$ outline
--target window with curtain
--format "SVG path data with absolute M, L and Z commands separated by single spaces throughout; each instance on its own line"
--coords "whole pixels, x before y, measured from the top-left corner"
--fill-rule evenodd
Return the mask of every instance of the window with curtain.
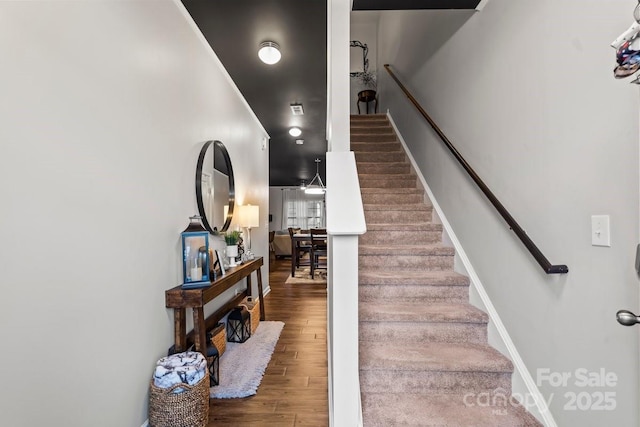
M 303 190 L 295 189 L 283 189 L 282 229 L 286 229 L 290 227 L 303 229 L 316 228 L 325 228 L 325 206 L 324 195 L 306 195 Z

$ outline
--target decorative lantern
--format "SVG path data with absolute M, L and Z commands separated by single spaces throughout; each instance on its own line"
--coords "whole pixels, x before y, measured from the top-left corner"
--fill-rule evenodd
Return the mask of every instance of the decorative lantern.
M 220 378 L 219 363 L 219 353 L 217 348 L 213 345 L 207 347 L 207 360 L 210 379 L 210 386 L 215 386 L 219 385 Z
M 183 283 L 182 288 L 192 288 L 205 287 L 210 285 L 209 266 L 209 233 L 200 223 L 201 216 L 191 216 L 189 226 L 181 233 L 183 261 Z
M 251 333 L 250 312 L 244 307 L 240 306 L 233 309 L 228 316 L 227 321 L 227 341 L 232 342 L 242 343 L 250 339 Z

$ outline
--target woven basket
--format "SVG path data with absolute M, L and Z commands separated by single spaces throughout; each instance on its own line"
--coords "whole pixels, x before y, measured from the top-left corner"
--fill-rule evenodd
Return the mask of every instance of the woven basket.
M 226 351 L 226 334 L 225 327 L 224 323 L 219 323 L 210 331 L 211 338 L 211 342 L 216 348 L 218 351 L 220 357 Z
M 206 427 L 208 423 L 209 407 L 209 375 L 204 375 L 203 379 L 196 384 L 192 386 L 185 384 L 177 384 L 167 389 L 156 387 L 152 379 L 150 383 L 149 422 L 150 427 Z M 181 393 L 172 393 L 175 388 L 182 388 L 185 390 Z
M 255 300 L 249 301 L 248 298 L 244 298 L 240 305 L 246 307 L 250 314 L 251 335 L 254 335 L 260 321 L 260 300 Z

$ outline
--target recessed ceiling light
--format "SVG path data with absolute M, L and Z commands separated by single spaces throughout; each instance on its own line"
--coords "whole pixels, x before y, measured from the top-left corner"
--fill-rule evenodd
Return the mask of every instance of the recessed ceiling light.
M 266 64 L 272 65 L 280 61 L 281 57 L 281 54 L 279 50 L 280 46 L 276 43 L 271 41 L 265 41 L 260 44 L 258 54 L 259 58 Z
M 292 104 L 290 104 L 290 107 L 293 115 L 304 115 L 304 112 L 302 104 L 296 103 Z
M 304 144 L 304 140 L 302 139 L 296 139 L 295 141 L 297 145 L 302 145 Z
M 300 128 L 296 127 L 293 127 L 289 129 L 289 134 L 294 137 L 296 137 L 300 136 L 302 132 Z

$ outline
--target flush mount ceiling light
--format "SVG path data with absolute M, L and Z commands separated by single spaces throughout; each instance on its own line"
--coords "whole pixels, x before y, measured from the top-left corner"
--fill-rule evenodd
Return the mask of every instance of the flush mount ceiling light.
M 302 139 L 296 139 L 295 141 L 297 145 L 302 145 L 304 144 L 304 140 Z
M 320 195 L 325 193 L 326 189 L 323 183 L 319 174 L 319 163 L 322 161 L 319 159 L 315 159 L 316 165 L 316 170 L 317 170 L 316 174 L 304 191 L 305 191 L 305 194 L 313 194 Z
M 302 132 L 300 128 L 296 127 L 293 127 L 289 129 L 289 134 L 294 137 L 296 137 L 300 136 Z
M 265 41 L 260 44 L 258 54 L 259 58 L 266 64 L 272 65 L 280 61 L 281 57 L 280 48 L 278 44 L 274 42 L 270 41 Z

